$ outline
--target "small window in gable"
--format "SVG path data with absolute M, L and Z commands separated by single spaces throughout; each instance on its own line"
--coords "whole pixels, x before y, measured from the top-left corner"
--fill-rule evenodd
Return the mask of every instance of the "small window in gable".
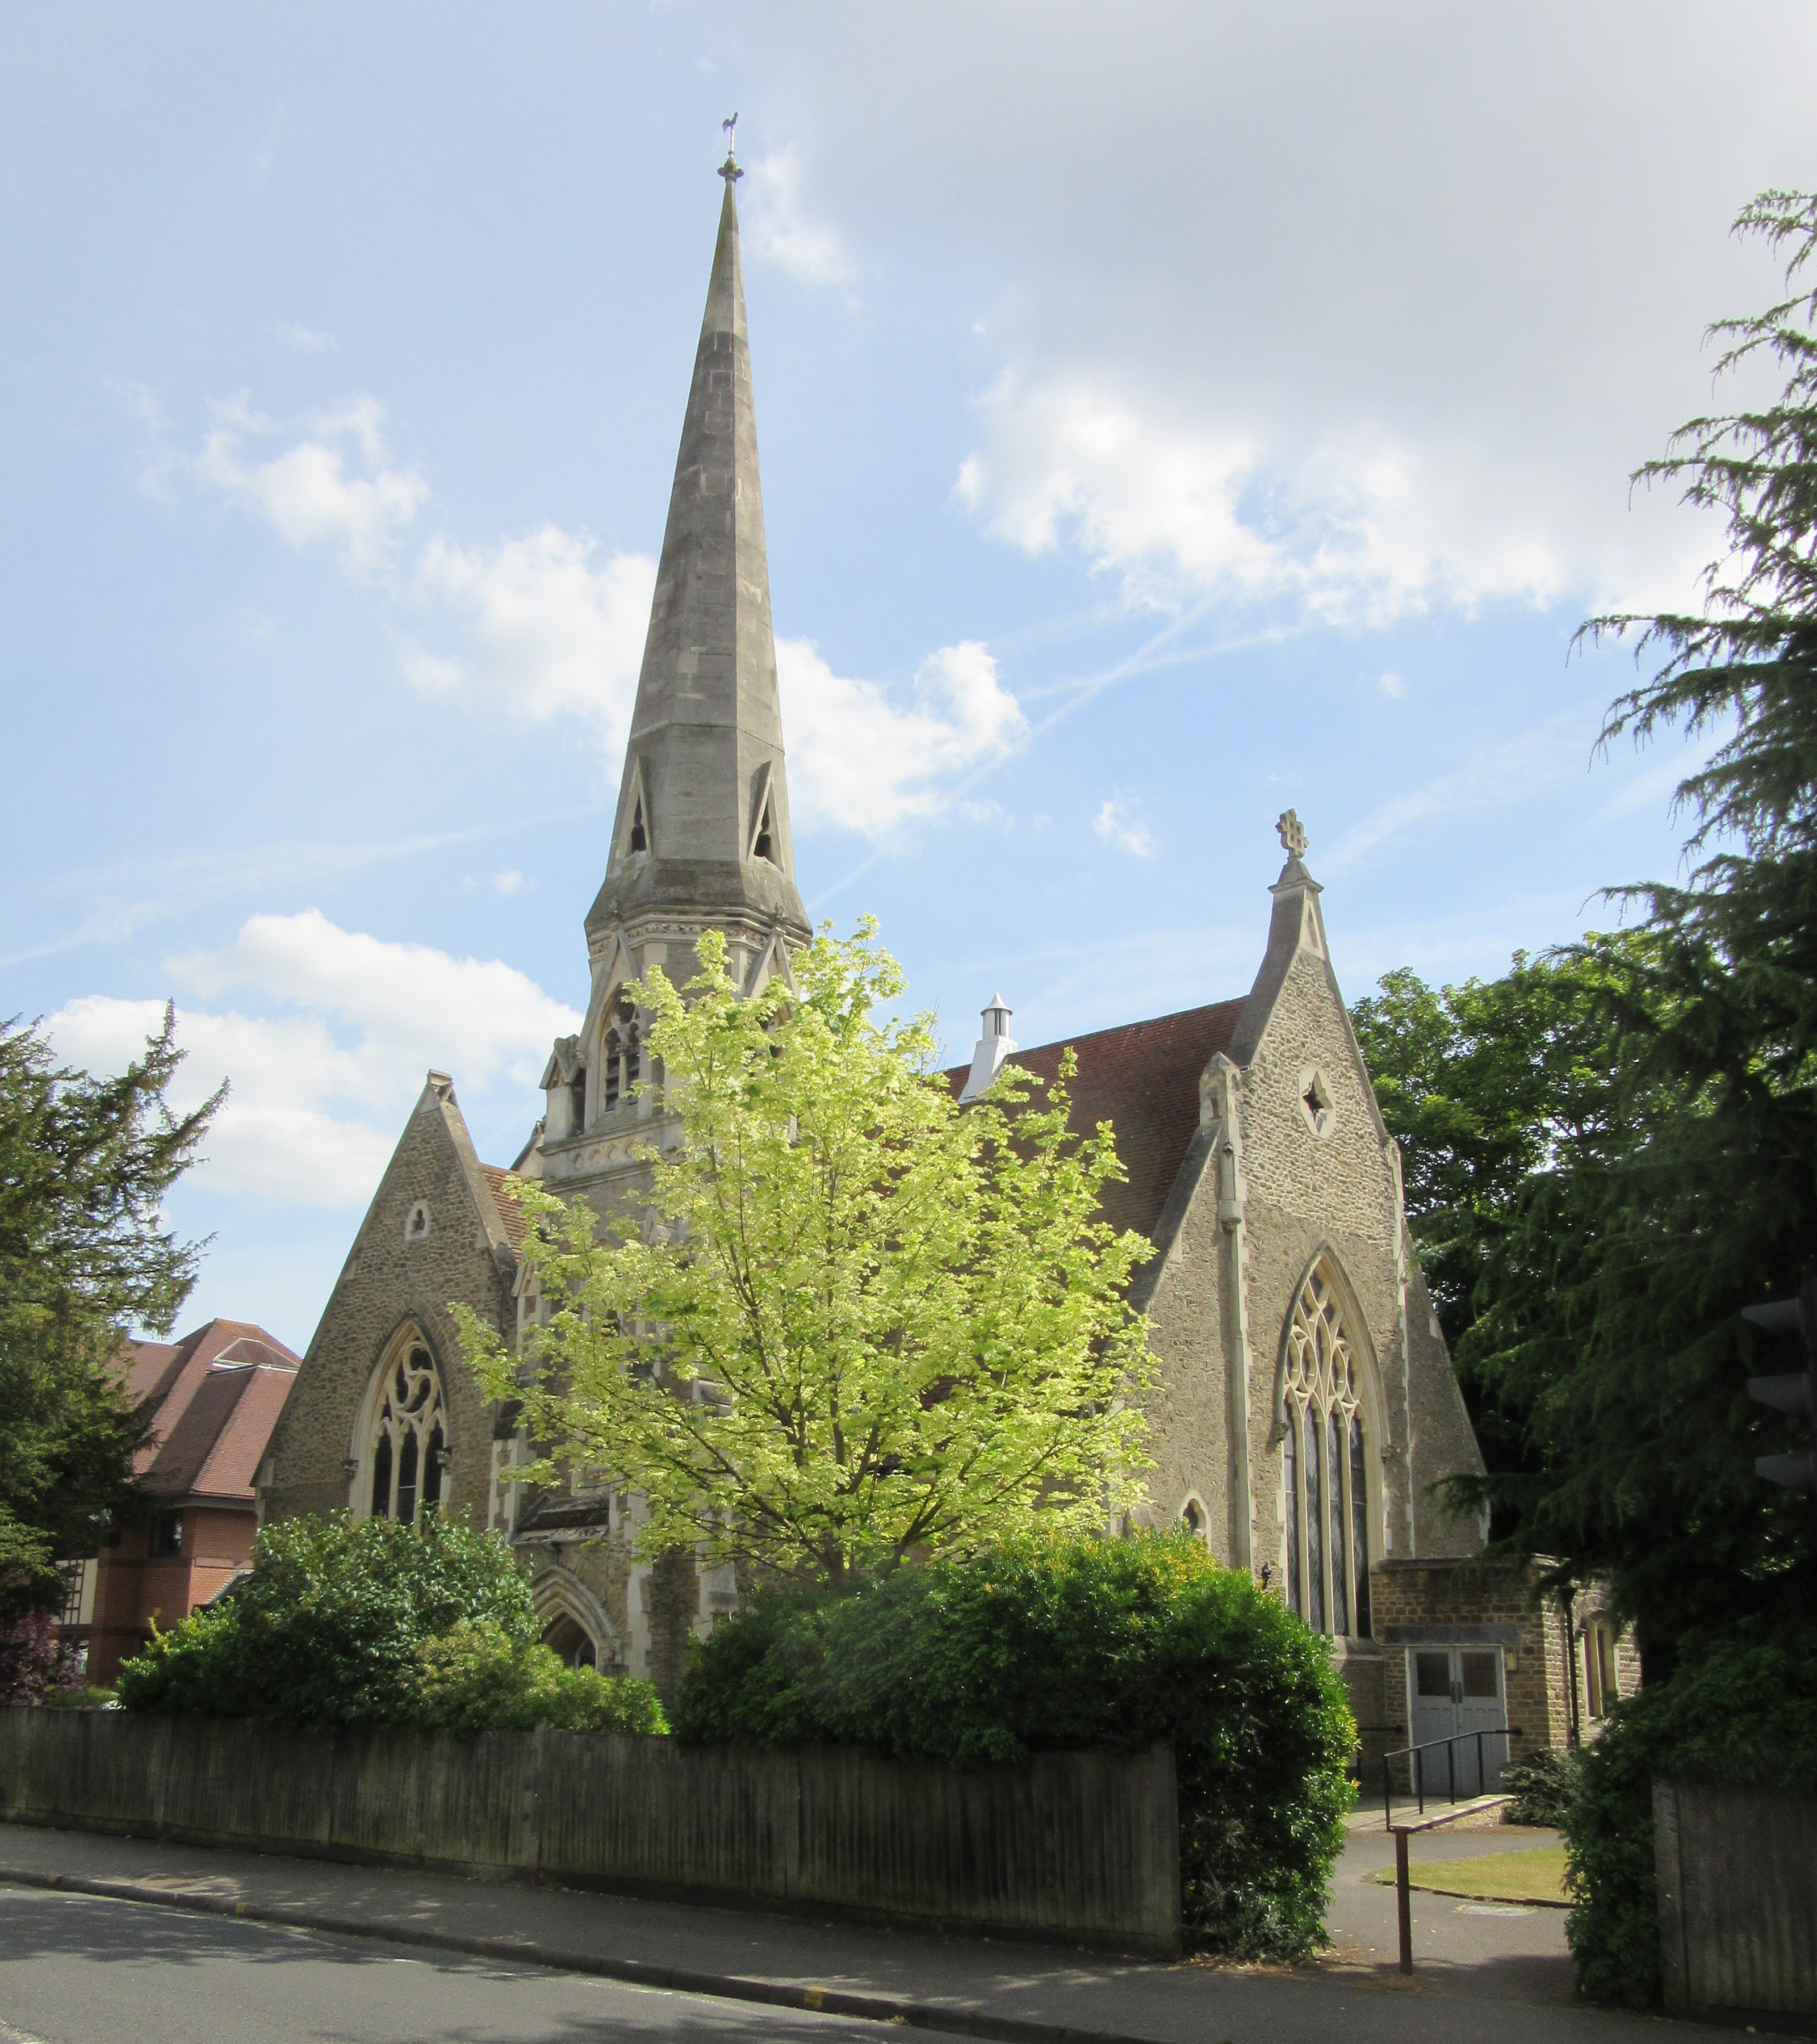
M 570 1086 L 570 1129 L 571 1133 L 578 1134 L 584 1127 L 586 1116 L 586 1075 L 585 1066 L 578 1069 Z
M 405 1235 L 407 1244 L 413 1244 L 427 1238 L 430 1226 L 430 1209 L 427 1201 L 417 1201 L 411 1208 L 405 1221 Z
M 642 853 L 648 851 L 648 838 L 643 800 L 640 793 L 636 801 L 629 839 L 628 849 L 632 853 Z
M 1316 1139 L 1322 1139 L 1329 1133 L 1335 1120 L 1335 1108 L 1331 1087 L 1323 1072 L 1316 1067 L 1309 1067 L 1301 1074 L 1300 1083 L 1300 1104 L 1310 1130 Z

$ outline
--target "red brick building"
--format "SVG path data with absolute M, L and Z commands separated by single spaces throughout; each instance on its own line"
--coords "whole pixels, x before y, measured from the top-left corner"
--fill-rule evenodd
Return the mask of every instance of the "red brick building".
M 254 1324 L 217 1319 L 174 1343 L 133 1343 L 129 1381 L 136 1400 L 156 1401 L 155 1436 L 140 1456 L 139 1472 L 156 1503 L 148 1522 L 113 1527 L 99 1557 L 67 1564 L 63 1632 L 86 1650 L 89 1683 L 104 1687 L 149 1638 L 153 1621 L 167 1629 L 210 1600 L 249 1566 L 256 1523 L 254 1477 L 296 1375 L 299 1358 L 273 1336 Z

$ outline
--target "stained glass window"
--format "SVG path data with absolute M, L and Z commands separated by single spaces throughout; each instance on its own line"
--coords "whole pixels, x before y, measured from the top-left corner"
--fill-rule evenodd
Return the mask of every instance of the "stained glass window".
M 1288 1602 L 1315 1630 L 1366 1637 L 1369 1634 L 1368 1461 L 1357 1354 L 1347 1337 L 1331 1276 L 1322 1261 L 1308 1276 L 1296 1302 L 1289 1331 L 1284 1397 L 1283 1465 Z
M 370 1513 L 412 1523 L 419 1508 L 438 1504 L 443 1494 L 446 1464 L 445 1433 L 440 1381 L 426 1347 L 413 1344 L 394 1363 L 374 1424 Z

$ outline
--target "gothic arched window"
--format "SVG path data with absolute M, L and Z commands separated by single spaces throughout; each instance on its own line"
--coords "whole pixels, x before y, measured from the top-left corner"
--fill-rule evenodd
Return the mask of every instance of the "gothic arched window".
M 1322 1260 L 1308 1276 L 1295 1302 L 1287 1335 L 1283 1389 L 1283 1462 L 1286 1585 L 1288 1603 L 1314 1630 L 1367 1637 L 1370 1629 L 1368 1461 L 1361 1361 L 1346 1331 L 1331 1274 Z
M 370 1514 L 411 1523 L 419 1511 L 439 1505 L 444 1491 L 448 1457 L 445 1419 L 439 1377 L 427 1348 L 413 1339 L 400 1347 L 388 1365 L 378 1389 L 369 1434 L 370 1485 L 363 1501 Z

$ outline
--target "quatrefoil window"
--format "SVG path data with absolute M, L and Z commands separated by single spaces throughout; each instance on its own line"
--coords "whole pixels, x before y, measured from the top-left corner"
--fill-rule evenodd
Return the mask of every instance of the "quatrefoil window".
M 1308 1066 L 1300 1074 L 1299 1089 L 1301 1108 L 1314 1139 L 1323 1139 L 1330 1132 L 1335 1120 L 1335 1107 L 1330 1084 L 1320 1068 Z

